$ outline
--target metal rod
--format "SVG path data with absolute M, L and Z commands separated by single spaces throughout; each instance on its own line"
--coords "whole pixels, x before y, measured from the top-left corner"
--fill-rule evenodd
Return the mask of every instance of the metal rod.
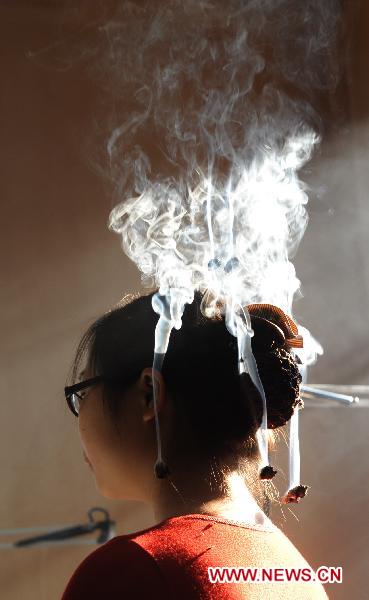
M 359 398 L 356 396 L 343 394 L 315 387 L 312 387 L 308 385 L 301 385 L 301 392 L 303 397 L 310 398 L 315 398 L 331 400 L 348 405 L 356 404 L 359 402 Z
M 15 546 L 20 547 L 28 546 L 51 541 L 60 541 L 83 535 L 89 534 L 106 526 L 105 522 L 98 522 L 94 524 L 92 522 L 85 525 L 79 525 L 45 533 L 37 536 L 13 542 Z
M 85 540 L 83 539 L 79 540 L 75 540 L 72 539 L 68 540 L 62 540 L 50 542 L 42 542 L 30 547 L 34 548 L 46 547 L 67 546 L 73 546 L 86 545 L 95 546 L 99 544 L 97 540 L 93 539 Z M 23 547 L 18 546 L 11 542 L 2 542 L 0 545 L 0 550 L 11 549 L 19 549 Z M 24 546 L 25 549 L 29 549 L 29 547 Z
M 24 534 L 33 534 L 33 533 L 37 534 L 41 532 L 47 532 L 65 529 L 65 525 L 51 525 L 49 526 L 40 526 L 26 527 L 12 528 L 0 529 L 0 536 L 8 536 Z

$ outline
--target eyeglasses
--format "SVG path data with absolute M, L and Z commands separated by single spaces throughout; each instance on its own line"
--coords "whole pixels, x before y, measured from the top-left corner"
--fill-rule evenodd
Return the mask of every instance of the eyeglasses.
M 83 400 L 84 395 L 83 391 L 92 386 L 106 379 L 102 376 L 96 376 L 96 377 L 88 379 L 67 387 L 66 386 L 64 390 L 66 399 L 69 407 L 73 414 L 78 417 L 80 408 L 80 401 Z

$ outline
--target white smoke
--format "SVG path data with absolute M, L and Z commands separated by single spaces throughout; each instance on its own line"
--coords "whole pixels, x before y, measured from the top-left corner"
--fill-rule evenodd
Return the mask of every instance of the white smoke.
M 307 190 L 298 173 L 310 158 L 321 136 L 321 122 L 315 107 L 316 95 L 334 87 L 338 78 L 333 53 L 340 6 L 338 0 L 251 0 L 121 2 L 121 13 L 103 27 L 108 49 L 104 70 L 116 95 L 118 120 L 107 145 L 117 203 L 110 216 L 110 227 L 122 236 L 123 249 L 142 272 L 144 286 L 160 286 L 160 294 L 173 297 L 183 291 L 181 307 L 192 299 L 194 289 L 208 290 L 202 308 L 204 314 L 212 314 L 219 299 L 228 307 L 227 326 L 236 335 L 234 320 L 228 309 L 257 302 L 275 304 L 291 315 L 294 296 L 300 284 L 291 261 L 307 226 Z M 305 362 L 312 362 L 320 347 L 305 329 Z M 120 103 L 127 108 L 125 116 L 119 112 Z M 181 316 L 177 315 L 175 327 L 179 328 Z

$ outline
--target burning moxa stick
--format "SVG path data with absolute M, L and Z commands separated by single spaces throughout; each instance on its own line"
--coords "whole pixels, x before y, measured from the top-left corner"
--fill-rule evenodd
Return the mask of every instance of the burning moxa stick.
M 157 459 L 154 468 L 157 478 L 161 479 L 165 478 L 170 474 L 170 470 L 167 464 L 163 458 L 159 416 L 157 408 L 157 388 L 155 372 L 161 372 L 166 352 L 168 348 L 171 332 L 173 328 L 180 329 L 183 312 L 186 303 L 192 302 L 193 298 L 193 294 L 185 290 L 180 290 L 172 288 L 164 295 L 158 293 L 154 294 L 152 300 L 152 307 L 159 317 L 155 330 L 155 341 L 153 365 L 152 369 L 153 385 L 153 397 L 157 446 Z

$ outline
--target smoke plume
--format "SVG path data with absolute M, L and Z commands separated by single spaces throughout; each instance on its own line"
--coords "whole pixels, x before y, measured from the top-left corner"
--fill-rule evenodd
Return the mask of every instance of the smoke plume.
M 117 205 L 110 214 L 110 227 L 122 236 L 123 249 L 140 269 L 144 285 L 151 287 L 158 285 L 162 296 L 181 289 L 189 302 L 194 289 L 208 290 L 202 308 L 205 315 L 213 314 L 219 300 L 235 307 L 260 302 L 275 304 L 291 315 L 293 298 L 300 284 L 291 261 L 307 226 L 307 190 L 298 173 L 310 158 L 322 135 L 322 120 L 317 109 L 317 98 L 336 86 L 339 74 L 334 54 L 340 10 L 339 0 L 284 0 L 174 1 L 122 2 L 114 18 L 103 26 L 107 50 L 102 68 L 107 81 L 116 96 L 116 121 L 107 146 Z M 312 339 L 305 347 L 305 362 L 311 361 L 319 348 Z

